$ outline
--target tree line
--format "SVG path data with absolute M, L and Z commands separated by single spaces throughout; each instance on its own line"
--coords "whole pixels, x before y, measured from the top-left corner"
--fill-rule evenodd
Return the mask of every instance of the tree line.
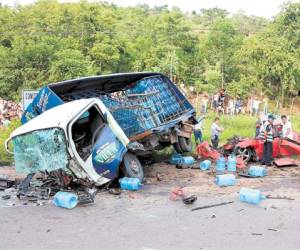
M 0 97 L 18 100 L 22 89 L 36 89 L 46 84 L 78 77 L 119 72 L 142 71 L 155 71 L 165 73 L 176 82 L 195 87 L 196 91 L 211 93 L 224 86 L 231 96 L 266 95 L 283 103 L 289 103 L 290 97 L 295 96 L 300 87 L 300 3 L 287 3 L 283 5 L 279 14 L 271 19 L 247 15 L 242 12 L 231 14 L 225 10 L 218 8 L 196 10 L 189 13 L 183 13 L 180 9 L 163 6 L 151 8 L 145 4 L 134 7 L 121 7 L 104 2 L 94 3 L 83 1 L 76 3 L 60 3 L 56 1 L 40 0 L 33 4 L 21 6 L 8 7 L 0 4 Z

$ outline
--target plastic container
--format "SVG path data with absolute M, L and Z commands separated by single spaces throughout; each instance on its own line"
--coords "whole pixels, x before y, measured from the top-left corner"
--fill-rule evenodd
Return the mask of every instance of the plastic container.
M 236 157 L 235 155 L 231 155 L 228 157 L 227 164 L 227 170 L 230 172 L 236 172 L 236 168 L 237 164 Z
M 217 160 L 216 167 L 216 172 L 220 174 L 224 173 L 225 171 L 226 165 L 226 161 L 224 157 L 222 156 Z
M 175 165 L 177 164 L 181 164 L 190 165 L 195 163 L 195 159 L 191 156 L 183 156 L 179 154 L 173 154 L 170 160 L 170 163 Z
M 180 163 L 181 164 L 183 164 L 190 165 L 195 163 L 195 159 L 191 156 L 186 156 L 182 157 L 182 159 Z
M 177 164 L 181 161 L 182 157 L 182 155 L 177 153 L 175 153 L 171 156 L 170 163 L 175 165 L 176 164 Z
M 231 174 L 226 174 L 222 175 L 217 175 L 215 181 L 215 183 L 219 186 L 231 186 L 235 185 L 236 181 L 235 175 Z
M 78 196 L 75 194 L 70 192 L 66 192 L 60 191 L 56 193 L 52 201 L 55 206 L 64 208 L 71 209 L 75 207 L 78 203 Z
M 263 177 L 267 175 L 267 171 L 266 168 L 258 166 L 251 166 L 248 170 L 248 174 L 254 177 Z
M 241 188 L 239 192 L 239 199 L 241 202 L 245 202 L 251 204 L 257 205 L 262 200 L 266 198 L 264 195 L 263 196 L 260 190 L 259 190 L 247 188 Z
M 200 169 L 206 171 L 204 170 L 209 170 L 211 166 L 211 161 L 209 160 L 205 160 L 201 162 L 200 165 Z
M 128 190 L 136 190 L 140 189 L 140 188 L 142 185 L 139 179 L 138 178 L 134 178 L 124 177 L 120 179 L 119 180 L 119 184 L 120 182 L 121 189 Z

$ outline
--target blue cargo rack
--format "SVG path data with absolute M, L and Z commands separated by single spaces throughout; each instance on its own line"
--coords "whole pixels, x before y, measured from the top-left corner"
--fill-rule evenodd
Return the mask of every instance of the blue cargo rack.
M 75 100 L 86 98 L 99 98 L 110 111 L 126 135 L 130 138 L 149 130 L 154 131 L 160 131 L 167 127 L 172 126 L 182 118 L 189 119 L 195 112 L 194 108 L 184 96 L 168 78 L 159 73 L 126 73 L 124 74 L 117 74 L 76 79 L 54 84 L 50 84 L 42 89 L 39 94 L 29 107 L 24 113 L 22 119 L 22 123 L 26 122 L 30 119 L 51 108 L 58 105 Z

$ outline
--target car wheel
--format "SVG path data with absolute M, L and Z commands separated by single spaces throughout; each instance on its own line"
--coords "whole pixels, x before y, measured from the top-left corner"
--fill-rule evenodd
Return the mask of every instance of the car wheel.
M 142 182 L 144 177 L 143 168 L 138 158 L 133 154 L 129 152 L 128 152 L 124 155 L 123 160 L 123 169 L 124 176 L 128 177 L 137 178 Z
M 247 148 L 236 147 L 234 151 L 235 155 L 238 156 L 242 157 L 242 158 L 246 163 L 250 161 L 252 157 L 252 152 L 251 148 L 247 147 Z
M 178 136 L 178 140 L 180 147 L 181 148 L 183 152 L 191 152 L 192 150 L 192 145 L 191 138 L 181 137 L 183 136 Z

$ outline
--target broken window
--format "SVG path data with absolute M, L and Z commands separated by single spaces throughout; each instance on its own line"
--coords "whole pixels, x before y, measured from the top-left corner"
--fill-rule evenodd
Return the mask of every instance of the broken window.
M 79 156 L 85 161 L 89 156 L 91 154 L 93 145 L 97 139 L 97 136 L 103 127 L 104 125 L 104 121 L 98 110 L 95 106 L 93 106 L 83 113 L 75 122 L 72 126 L 72 138 Z
M 62 129 L 56 128 L 51 128 L 49 129 L 37 130 L 32 132 L 17 136 L 12 139 L 13 144 L 14 148 L 14 157 L 15 161 L 16 171 L 20 173 L 34 173 L 39 171 L 43 171 L 47 170 L 48 172 L 59 169 L 66 169 L 68 162 L 68 156 L 66 146 L 66 142 L 64 132 Z

